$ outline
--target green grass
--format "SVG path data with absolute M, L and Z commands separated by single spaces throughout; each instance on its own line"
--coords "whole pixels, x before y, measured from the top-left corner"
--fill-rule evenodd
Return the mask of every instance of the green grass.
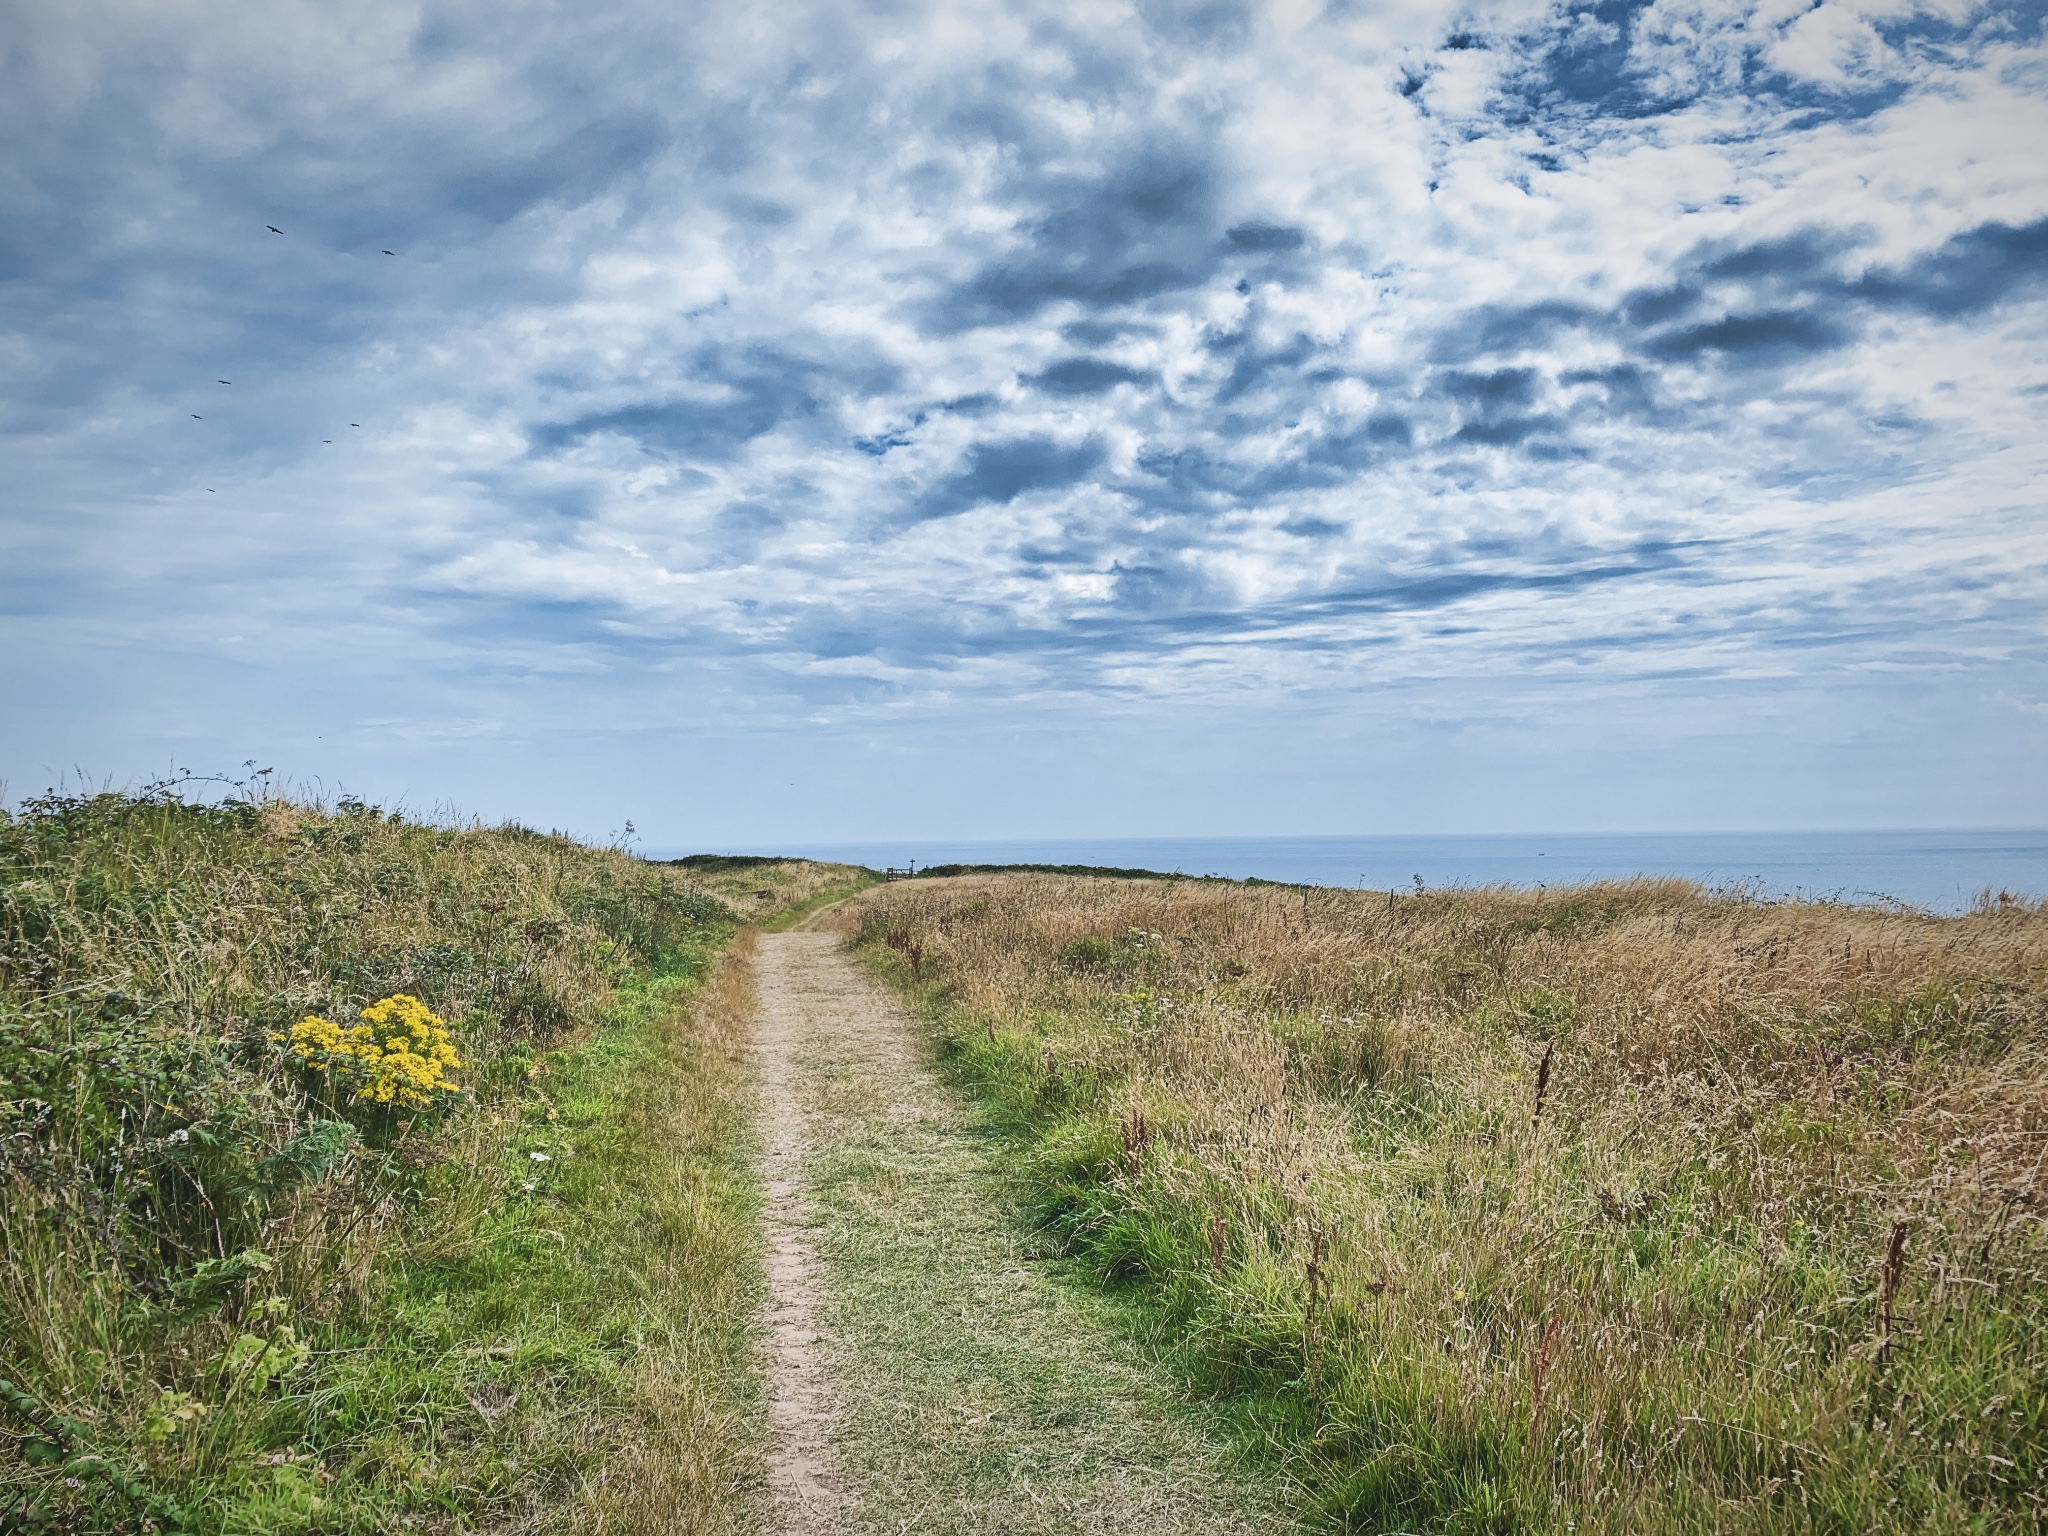
M 744 1519 L 760 1443 L 745 1322 L 759 1288 L 744 1057 L 718 958 L 739 924 L 728 894 L 759 910 L 858 878 L 853 871 L 778 862 L 770 871 L 666 869 L 519 827 L 428 827 L 350 800 L 328 808 L 261 799 L 195 806 L 164 789 L 135 795 L 48 796 L 0 817 L 0 1381 L 0 1531 L 728 1530 Z M 462 1095 L 420 1113 L 368 1104 L 294 1060 L 274 1037 L 314 1012 L 346 1025 L 370 1002 L 403 991 L 447 1018 L 460 1052 Z
M 427 1216 L 438 1202 L 461 1211 L 447 1228 L 422 1232 L 422 1257 L 386 1264 L 374 1278 L 375 1304 L 335 1327 L 277 1407 L 268 1438 L 284 1442 L 303 1472 L 280 1472 L 285 1490 L 255 1493 L 237 1474 L 219 1500 L 225 1530 L 372 1530 L 411 1518 L 446 1530 L 534 1524 L 644 1532 L 740 1530 L 758 1474 L 760 1437 L 748 1318 L 758 1297 L 757 1201 L 747 1149 L 743 1054 L 736 1036 L 702 1027 L 699 977 L 680 970 L 627 985 L 605 1026 L 578 1048 L 545 1056 L 547 1094 L 503 1130 L 490 1167 L 444 1163 L 425 1182 Z

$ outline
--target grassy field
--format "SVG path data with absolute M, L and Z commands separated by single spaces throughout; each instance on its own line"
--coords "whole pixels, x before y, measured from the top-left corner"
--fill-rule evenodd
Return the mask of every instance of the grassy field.
M 1019 1197 L 1051 1242 L 1142 1302 L 1150 1335 L 1283 1461 L 1334 1525 L 1358 1531 L 2021 1531 L 2048 1525 L 2048 1241 L 2048 909 L 2006 899 L 1962 917 L 1719 899 L 1683 883 L 1639 882 L 1533 894 L 1481 891 L 1404 895 L 1031 875 L 900 882 L 862 897 L 842 918 L 873 963 L 924 1002 L 954 1070 L 1003 1123 Z
M 872 1343 L 842 1384 L 871 1430 L 914 1401 L 972 1397 L 1007 1358 L 1002 1290 L 947 1297 L 959 1338 L 898 1339 L 943 1250 L 997 1275 L 1016 1239 L 964 1210 L 992 1150 L 1038 1236 L 1082 1270 L 1333 1526 L 1360 1531 L 2020 1531 L 2048 1527 L 2048 909 L 2002 900 L 1962 917 L 1718 899 L 1682 883 L 1406 895 L 1020 872 L 904 882 L 864 893 L 837 918 L 871 963 L 918 998 L 996 1140 L 927 1147 L 883 1100 L 844 1103 L 826 1233 L 847 1334 Z M 422 826 L 356 802 L 186 804 L 166 791 L 31 800 L 0 824 L 0 1532 L 753 1531 L 762 1525 L 764 1425 L 752 1318 L 763 1289 L 746 956 L 753 927 L 782 927 L 870 883 L 852 868 L 711 855 L 659 865 L 516 828 Z M 1036 1454 L 999 1415 L 920 1451 L 919 1422 L 861 1443 L 902 1455 L 866 1470 L 905 1495 L 965 1454 L 979 1474 Z
M 522 829 L 424 827 L 349 800 L 326 808 L 259 799 L 202 807 L 159 793 L 41 798 L 0 821 L 0 1449 L 0 1530 L 234 1532 L 460 1530 L 722 1531 L 747 1528 L 762 1446 L 748 1318 L 761 1284 L 742 1016 L 721 959 L 741 920 L 822 901 L 865 880 L 853 869 L 759 861 L 662 867 Z

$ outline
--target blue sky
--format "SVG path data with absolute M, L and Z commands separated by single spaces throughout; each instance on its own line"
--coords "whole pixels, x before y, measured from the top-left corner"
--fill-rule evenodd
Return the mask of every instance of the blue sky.
M 2040 3 L 1107 4 L 28 3 L 0 16 L 0 713 L 0 778 L 17 798 L 69 774 L 121 782 L 254 760 L 310 785 L 602 834 L 630 819 L 659 847 L 887 838 L 1962 825 L 2048 823 L 2048 57 Z

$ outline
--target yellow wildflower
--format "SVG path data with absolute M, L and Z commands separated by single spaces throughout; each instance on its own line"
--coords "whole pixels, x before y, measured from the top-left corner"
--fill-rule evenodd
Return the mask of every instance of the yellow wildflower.
M 281 1037 L 304 1063 L 338 1083 L 355 1083 L 357 1100 L 379 1105 L 397 1104 L 414 1109 L 432 1108 L 440 1096 L 458 1091 L 460 1086 L 445 1074 L 461 1064 L 444 1022 L 415 997 L 398 993 L 363 1010 L 360 1024 L 345 1028 L 319 1016 L 309 1016 Z

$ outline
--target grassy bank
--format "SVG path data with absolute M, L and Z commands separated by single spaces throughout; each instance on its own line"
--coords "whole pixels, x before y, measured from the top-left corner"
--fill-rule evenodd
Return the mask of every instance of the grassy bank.
M 717 969 L 744 902 L 765 888 L 803 895 L 854 873 L 784 865 L 738 872 L 661 867 L 521 829 L 423 827 L 350 801 L 325 809 L 272 800 L 197 807 L 166 793 L 34 800 L 0 825 L 0 1372 L 0 1528 L 27 1530 L 345 1531 L 501 1529 L 723 1530 L 743 1521 L 758 1445 L 746 1320 L 758 1282 L 739 1029 Z M 412 1019 L 409 1042 L 380 1018 Z
M 847 915 L 872 961 L 925 1001 L 956 1070 L 1006 1124 L 1019 1187 L 1048 1235 L 1102 1279 L 1142 1295 L 1158 1339 L 1288 1461 L 1333 1523 L 1361 1531 L 2038 1530 L 2048 1461 L 2043 1160 L 2048 1128 L 2048 910 L 2008 901 L 1960 918 L 1717 900 L 1686 884 L 1645 882 L 1533 894 L 1490 891 L 1415 896 L 1011 876 L 896 885 L 866 895 Z

